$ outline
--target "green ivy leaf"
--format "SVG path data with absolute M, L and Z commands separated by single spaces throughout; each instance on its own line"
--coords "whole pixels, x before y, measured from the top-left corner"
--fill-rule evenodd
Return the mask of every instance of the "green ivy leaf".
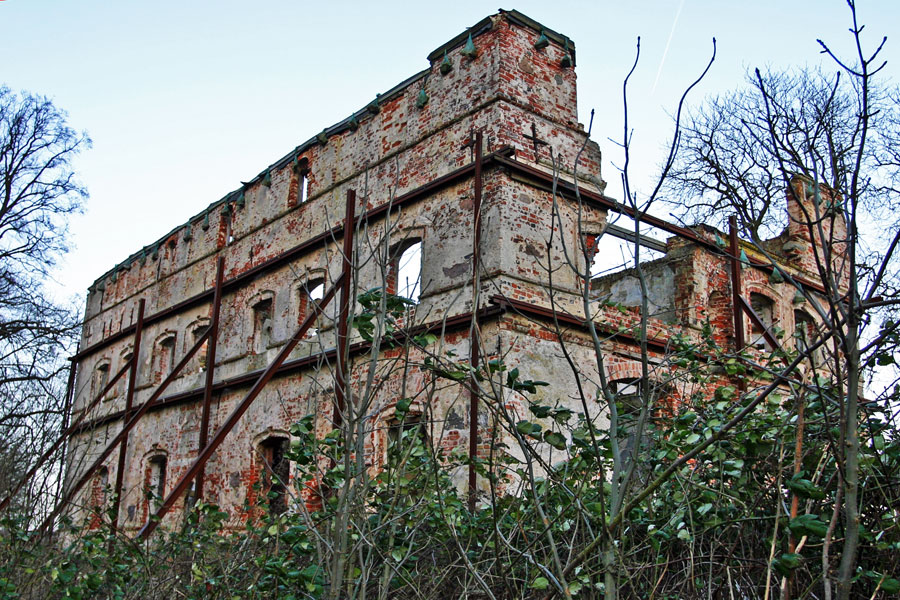
M 780 575 L 787 577 L 802 564 L 802 557 L 796 553 L 784 553 L 777 559 L 773 560 L 772 566 Z
M 827 525 L 824 521 L 820 520 L 818 516 L 813 514 L 804 514 L 790 520 L 788 527 L 795 535 L 801 536 L 805 535 L 819 537 L 824 537 L 827 532 Z
M 566 447 L 566 440 L 565 436 L 557 432 L 553 431 L 548 431 L 544 433 L 544 441 L 556 448 L 563 451 Z
M 549 586 L 549 581 L 544 577 L 537 577 L 532 583 L 530 587 L 537 590 L 546 590 Z
M 814 485 L 810 480 L 803 478 L 803 473 L 801 472 L 796 474 L 790 479 L 786 481 L 786 485 L 789 489 L 800 497 L 820 500 L 825 498 L 826 494 L 822 489 Z

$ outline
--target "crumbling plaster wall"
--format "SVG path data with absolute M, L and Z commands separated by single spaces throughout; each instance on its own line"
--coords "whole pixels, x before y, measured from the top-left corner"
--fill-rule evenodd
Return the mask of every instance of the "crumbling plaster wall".
M 571 165 L 586 141 L 583 129 L 576 121 L 574 69 L 560 64 L 568 49 L 556 41 L 540 51 L 533 46 L 541 32 L 502 12 L 474 35 L 477 57 L 462 57 L 460 44 L 447 48 L 453 70 L 441 75 L 442 52 L 432 65 L 345 122 L 324 131 L 315 143 L 306 143 L 245 185 L 105 274 L 90 288 L 81 347 L 87 349 L 136 322 L 137 299 L 144 298 L 150 315 L 212 288 L 217 256 L 226 256 L 226 279 L 245 272 L 342 222 L 348 189 L 358 194 L 357 214 L 390 201 L 471 163 L 472 151 L 464 146 L 477 128 L 485 134 L 485 153 L 509 146 L 546 172 L 549 153 L 535 155 L 525 135 L 534 130 L 552 145 L 563 165 Z M 430 192 L 424 199 L 371 222 L 362 222 L 356 241 L 362 260 L 355 282 L 357 291 L 382 284 L 386 250 L 410 236 L 422 239 L 422 290 L 415 321 L 435 320 L 472 311 L 473 186 L 471 177 Z M 549 246 L 552 260 L 561 261 L 564 242 L 571 252 L 577 248 L 574 207 L 564 202 L 555 213 L 550 193 L 512 180 L 502 168 L 484 171 L 481 264 L 484 288 L 547 303 L 546 293 L 524 291 L 548 284 L 543 269 L 516 258 L 516 253 Z M 245 286 L 228 291 L 223 302 L 216 373 L 217 381 L 264 367 L 292 333 L 301 317 L 298 298 L 306 281 L 322 277 L 330 286 L 342 270 L 337 240 L 323 242 L 290 263 L 268 271 Z M 321 427 L 327 427 L 327 406 L 318 406 L 316 398 L 329 405 L 330 367 L 324 364 L 318 369 L 275 378 L 219 449 L 207 468 L 210 498 L 229 508 L 241 505 L 258 470 L 252 457 L 254 440 L 267 431 L 285 431 L 293 421 L 312 411 L 319 413 Z M 156 451 L 167 455 L 168 486 L 186 469 L 197 452 L 200 405 L 195 401 L 150 411 L 130 435 L 122 505 L 124 523 L 136 527 L 146 515 L 144 461 Z M 153 341 L 174 333 L 176 362 L 192 344 L 191 330 L 209 316 L 210 304 L 206 301 L 146 327 L 140 353 L 135 406 L 146 400 L 165 373 L 154 372 Z M 439 438 L 447 451 L 467 444 L 469 423 L 460 403 L 462 387 L 442 384 L 428 394 L 428 411 L 447 433 Z M 111 416 L 75 440 L 75 461 L 84 464 L 120 426 L 114 414 L 124 408 L 124 385 L 120 385 L 91 417 Z M 128 338 L 84 356 L 80 360 L 75 412 L 90 400 L 90 379 L 97 364 L 106 360 L 115 374 L 126 358 Z M 264 347 L 253 347 L 252 303 L 263 296 L 272 298 L 271 332 Z M 292 358 L 334 346 L 333 305 L 320 323 L 317 336 L 299 345 Z M 221 392 L 213 404 L 212 431 L 246 392 L 238 387 Z M 204 375 L 197 363 L 167 389 L 167 396 L 200 387 Z M 598 183 L 600 158 L 596 145 L 588 144 L 578 168 Z M 466 332 L 450 332 L 438 343 L 467 355 L 468 341 Z M 581 283 L 574 271 L 562 269 L 554 283 L 566 292 L 577 292 Z M 395 373 L 389 370 L 382 375 L 388 400 Z M 308 178 L 308 200 L 300 202 L 301 178 Z M 372 453 L 379 453 L 378 426 L 373 425 Z M 429 98 L 424 107 L 416 104 L 423 87 Z M 601 222 L 605 214 L 595 211 L 592 218 Z M 115 464 L 110 464 L 110 481 L 115 479 Z M 490 302 L 484 290 L 480 307 Z

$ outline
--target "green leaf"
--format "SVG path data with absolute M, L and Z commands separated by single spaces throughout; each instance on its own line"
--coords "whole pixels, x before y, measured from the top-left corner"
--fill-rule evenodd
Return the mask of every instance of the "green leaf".
M 544 441 L 556 448 L 563 451 L 566 447 L 566 440 L 565 436 L 560 433 L 553 431 L 548 431 L 544 433 Z
M 573 415 L 573 411 L 569 409 L 561 408 L 563 409 L 557 409 L 552 412 L 553 419 L 558 423 L 562 425 L 568 422 Z
M 810 480 L 803 478 L 803 473 L 801 472 L 794 475 L 791 479 L 786 481 L 786 485 L 789 489 L 800 497 L 820 500 L 825 498 L 826 494 L 822 489 L 814 485 Z
M 777 559 L 772 562 L 772 566 L 777 572 L 783 576 L 788 576 L 802 564 L 802 557 L 796 553 L 784 553 Z
M 533 582 L 530 587 L 537 590 L 546 590 L 549 586 L 549 581 L 544 577 L 537 577 Z
M 689 424 L 694 422 L 697 418 L 697 414 L 692 411 L 687 411 L 678 416 L 677 421 L 682 424 Z
M 894 578 L 888 578 L 881 582 L 881 589 L 889 594 L 895 594 L 900 592 L 900 581 Z
M 688 444 L 693 444 L 699 441 L 701 437 L 700 434 L 696 433 L 692 433 L 685 439 L 685 443 Z
M 828 526 L 824 521 L 820 520 L 818 516 L 813 514 L 804 514 L 790 520 L 788 527 L 795 535 L 803 536 L 805 535 L 819 537 L 823 537 L 826 535 Z
M 501 372 L 505 371 L 506 368 L 501 359 L 495 359 L 488 362 L 489 373 Z
M 537 404 L 529 404 L 529 410 L 538 418 L 545 418 L 549 416 L 552 409 L 548 406 L 541 405 Z
M 540 433 L 542 429 L 542 426 L 538 424 L 532 423 L 526 420 L 522 420 L 517 423 L 516 427 L 517 431 L 521 434 L 540 439 Z
M 514 389 L 519 375 L 519 371 L 517 367 L 507 373 L 507 386 Z

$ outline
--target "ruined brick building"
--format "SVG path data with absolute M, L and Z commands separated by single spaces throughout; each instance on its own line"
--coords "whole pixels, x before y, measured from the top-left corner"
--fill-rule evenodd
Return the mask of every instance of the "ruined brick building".
M 576 119 L 575 43 L 515 11 L 500 11 L 432 51 L 428 68 L 373 99 L 367 106 L 291 150 L 252 179 L 99 277 L 88 292 L 72 410 L 77 429 L 69 444 L 67 489 L 77 508 L 98 505 L 109 487 L 122 490 L 116 513 L 120 527 L 137 529 L 196 462 L 202 448 L 213 445 L 201 470 L 203 497 L 238 518 L 243 505 L 257 501 L 254 485 L 272 472 L 290 478 L 283 452 L 292 422 L 314 412 L 319 432 L 331 430 L 346 404 L 368 398 L 365 450 L 368 464 L 377 465 L 387 443 L 397 399 L 411 398 L 413 414 L 427 415 L 429 436 L 443 451 L 484 452 L 489 413 L 461 382 L 436 385 L 421 361 L 428 353 L 474 363 L 498 356 L 530 378 L 551 384 L 538 392 L 578 411 L 572 370 L 560 351 L 560 328 L 583 378 L 596 382 L 596 353 L 585 330 L 584 287 L 600 236 L 630 237 L 626 230 L 606 227 L 609 215 L 624 209 L 604 194 L 600 153 Z M 775 326 L 790 331 L 812 319 L 795 301 L 795 291 L 750 250 L 737 291 L 751 303 L 758 318 L 734 317 L 733 269 L 740 268 L 717 231 L 691 230 L 652 221 L 671 236 L 667 241 L 637 240 L 660 256 L 646 266 L 651 285 L 650 353 L 661 361 L 672 331 L 696 332 L 708 318 L 722 344 L 735 344 L 735 322 L 747 329 L 747 341 L 764 346 Z M 593 319 L 605 329 L 606 377 L 625 388 L 641 377 L 633 331 L 641 294 L 628 270 L 593 279 L 589 296 L 618 303 L 592 302 Z M 386 346 L 376 350 L 348 321 L 363 308 L 354 299 L 370 288 L 413 298 L 416 304 L 399 317 L 400 328 L 434 334 L 429 349 L 414 348 L 409 361 L 397 360 L 399 350 Z M 810 238 L 794 224 L 769 248 L 798 280 L 811 279 Z M 514 412 L 523 408 L 511 397 L 504 407 Z M 473 319 L 480 333 L 473 353 Z M 171 498 L 176 512 L 186 493 Z M 802 181 L 792 197 L 805 199 Z

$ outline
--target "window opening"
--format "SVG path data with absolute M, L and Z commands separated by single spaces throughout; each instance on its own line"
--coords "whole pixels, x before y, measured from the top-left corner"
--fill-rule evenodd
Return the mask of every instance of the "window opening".
M 107 466 L 101 466 L 94 475 L 91 489 L 89 502 L 91 515 L 88 525 L 88 529 L 96 529 L 100 527 L 102 520 L 102 515 L 106 506 L 109 481 L 109 471 Z
M 397 249 L 394 258 L 389 266 L 387 292 L 395 294 L 409 299 L 418 304 L 421 288 L 421 240 L 415 240 Z
M 299 203 L 305 203 L 308 198 L 308 186 L 309 184 L 308 173 L 304 172 L 301 176 L 299 184 Z
M 158 341 L 156 356 L 156 366 L 154 373 L 156 381 L 159 381 L 169 374 L 174 366 L 175 362 L 175 347 L 176 337 L 174 333 Z
M 129 368 L 129 374 L 121 379 L 120 380 L 116 387 L 116 394 L 124 394 L 127 387 L 127 380 L 131 375 L 131 371 Z M 131 361 L 133 356 L 133 349 L 129 348 L 122 354 L 121 361 L 123 366 Z M 137 376 L 137 371 L 135 371 L 135 376 Z
M 207 367 L 207 362 L 208 340 L 206 340 L 197 352 L 195 358 L 198 368 L 198 372 L 204 372 Z M 191 332 L 192 342 L 192 346 L 197 343 L 208 330 L 210 326 L 207 324 L 202 324 L 195 327 Z
M 422 441 L 427 441 L 427 437 L 421 415 L 415 414 L 408 414 L 402 421 L 395 419 L 390 422 L 388 426 L 388 438 L 390 443 L 395 443 L 404 439 L 410 439 L 410 437 L 415 437 Z
M 94 507 L 101 508 L 106 506 L 109 481 L 109 469 L 105 466 L 101 466 L 98 470 L 95 479 Z
M 299 299 L 298 324 L 303 322 L 314 310 L 313 303 L 321 300 L 324 295 L 324 279 L 315 279 L 308 282 L 298 289 Z M 307 332 L 306 337 L 312 337 L 318 335 L 318 320 Z
M 808 352 L 810 347 L 817 341 L 818 335 L 818 329 L 815 321 L 807 312 L 799 310 L 794 310 L 794 329 L 795 347 L 800 352 Z M 820 347 L 809 355 L 810 360 L 816 363 L 822 363 L 824 355 L 824 347 Z
M 265 298 L 253 305 L 253 352 L 257 353 L 261 353 L 266 351 L 271 340 L 272 329 L 273 325 L 273 298 Z
M 167 458 L 163 455 L 158 455 L 150 458 L 148 462 L 149 470 L 147 484 L 147 495 L 149 502 L 155 510 L 159 508 L 164 498 L 165 492 L 167 464 Z
M 429 443 L 428 434 L 421 414 L 407 414 L 403 420 L 393 419 L 389 422 L 387 428 L 388 460 L 396 461 L 395 466 L 405 470 L 407 461 L 412 457 L 423 456 L 429 449 Z
M 618 411 L 618 422 L 619 448 L 624 464 L 627 465 L 630 461 L 635 448 L 637 423 L 640 415 L 642 405 L 644 386 L 643 380 L 633 378 L 610 381 L 610 390 L 614 396 Z
M 750 303 L 753 310 L 768 330 L 773 333 L 774 317 L 774 301 L 763 294 L 755 293 L 750 293 Z M 753 321 L 751 324 L 751 340 L 750 344 L 762 350 L 773 350 L 765 339 L 764 330 Z
M 285 437 L 270 437 L 263 441 L 259 447 L 263 470 L 262 487 L 264 495 L 268 500 L 269 512 L 276 515 L 284 513 L 287 509 L 287 499 L 286 486 L 289 476 L 289 461 L 286 456 L 289 440 Z
M 96 367 L 93 379 L 91 399 L 92 400 L 105 388 L 109 380 L 109 372 L 110 366 L 108 362 L 104 362 Z

